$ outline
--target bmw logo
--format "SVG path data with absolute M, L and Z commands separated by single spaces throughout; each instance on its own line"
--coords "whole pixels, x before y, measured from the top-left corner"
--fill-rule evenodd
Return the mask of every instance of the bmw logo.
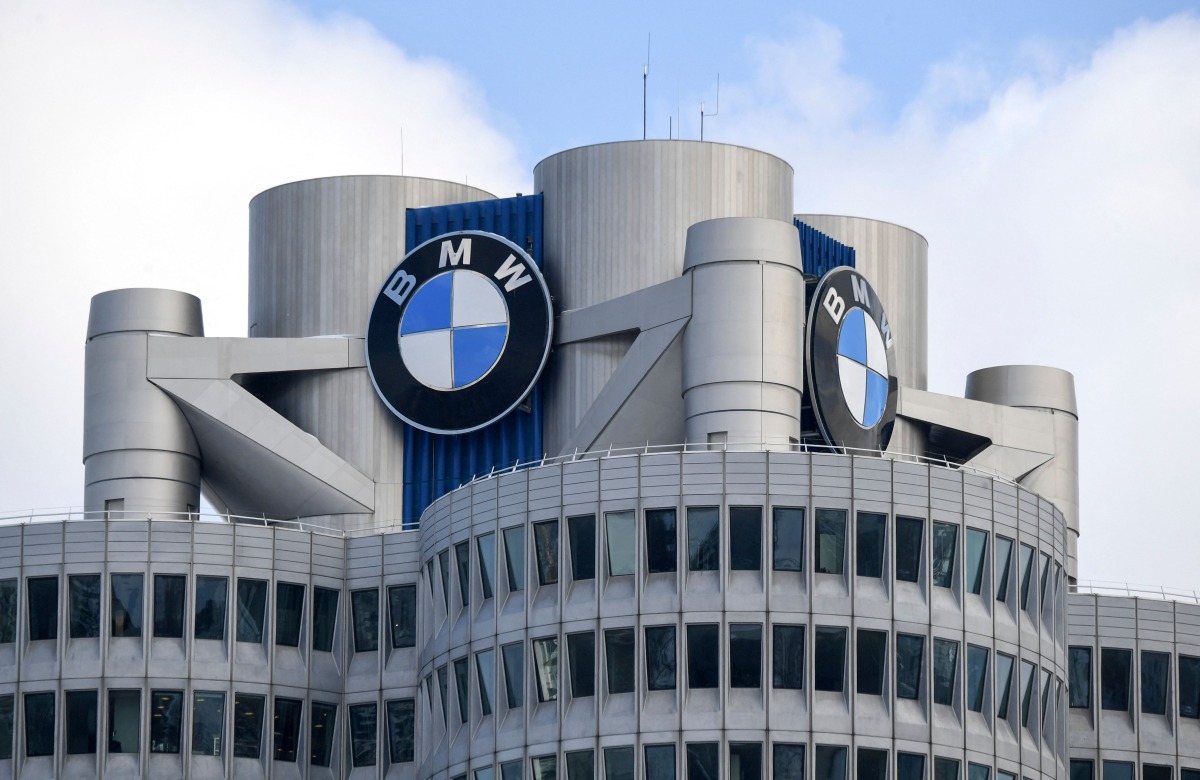
M 551 299 L 542 276 L 532 259 L 515 244 L 497 235 L 476 231 L 464 231 L 439 236 L 413 249 L 390 274 L 372 306 L 366 337 L 367 367 L 377 393 L 393 413 L 412 426 L 435 433 L 454 434 L 478 430 L 505 416 L 527 396 L 537 381 L 548 357 L 552 335 Z
M 808 318 L 808 374 L 809 390 L 817 422 L 826 441 L 836 447 L 882 451 L 886 449 L 894 426 L 898 390 L 892 332 L 880 300 L 865 278 L 850 267 L 839 267 L 830 271 L 817 283 Z

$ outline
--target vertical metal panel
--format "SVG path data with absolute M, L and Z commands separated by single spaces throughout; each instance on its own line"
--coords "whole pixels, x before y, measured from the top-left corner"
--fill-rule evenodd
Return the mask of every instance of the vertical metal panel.
M 798 219 L 793 221 L 798 232 L 803 262 L 803 269 L 805 273 L 819 278 L 834 268 L 841 266 L 856 267 L 856 253 L 854 248 L 841 243 Z

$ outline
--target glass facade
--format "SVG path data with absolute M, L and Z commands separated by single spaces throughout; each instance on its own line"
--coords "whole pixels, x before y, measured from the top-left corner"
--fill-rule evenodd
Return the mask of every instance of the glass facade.
M 1170 669 L 1170 655 L 1162 652 L 1141 651 L 1141 712 L 1145 714 L 1165 715 L 1167 708 L 1169 675 Z
M 351 756 L 351 763 L 354 768 L 376 766 L 377 748 L 377 705 L 372 703 L 354 705 L 348 706 L 350 730 Z
M 859 629 L 857 633 L 856 662 L 857 694 L 882 695 L 883 691 L 887 656 L 887 632 Z M 825 662 L 820 657 L 820 648 L 818 644 L 818 664 Z M 840 690 L 840 688 L 822 688 L 818 686 L 818 690 Z M 820 633 L 818 633 L 818 643 L 820 642 Z
M 729 509 L 730 571 L 759 571 L 762 567 L 762 508 L 755 506 L 734 506 Z
M 758 742 L 730 742 L 729 747 L 729 780 L 762 780 L 763 772 L 763 764 L 762 745 Z
M 55 696 L 54 692 L 38 692 L 34 693 L 25 693 L 23 701 L 24 705 L 25 743 L 27 757 L 53 756 L 56 730 Z
M 17 579 L 10 579 L 0 580 L 0 644 L 6 644 L 15 642 L 16 633 L 18 592 Z
M 955 568 L 958 526 L 952 524 L 940 522 L 933 522 L 931 577 L 934 586 L 952 588 Z
M 987 678 L 989 649 L 974 645 L 968 645 L 967 662 L 967 707 L 970 711 L 982 713 L 987 685 Z
M 649 626 L 645 628 L 645 644 L 647 679 L 647 687 L 649 691 L 675 690 L 677 683 L 677 673 L 676 626 Z
M 493 650 L 486 650 L 476 653 L 476 670 L 479 687 L 479 694 L 482 716 L 492 715 L 495 698 L 495 654 Z
M 299 646 L 303 612 L 305 586 L 298 584 L 279 582 L 276 588 L 275 623 L 275 644 L 280 646 L 295 647 Z
M 815 563 L 814 568 L 817 573 L 832 574 L 842 574 L 844 570 L 845 558 L 847 511 L 843 510 L 817 508 L 815 513 L 816 521 Z
M 1104 710 L 1128 711 L 1130 703 L 1131 669 L 1132 665 L 1132 651 L 1127 649 L 1111 648 L 1101 648 L 1101 705 Z
M 466 541 L 454 545 L 455 569 L 457 574 L 460 604 L 464 608 L 468 606 L 470 601 L 471 588 L 470 565 L 470 543 Z
M 181 744 L 184 698 L 182 691 L 162 690 L 151 690 L 150 749 L 152 753 L 171 754 L 180 754 Z
M 687 526 L 689 571 L 717 571 L 720 564 L 719 508 L 715 507 L 687 507 Z
M 715 688 L 719 687 L 720 656 L 719 649 L 719 640 L 720 626 L 715 624 L 691 624 L 686 626 L 687 636 L 687 647 L 688 687 L 694 689 Z
M 817 626 L 815 630 L 814 647 L 815 663 L 814 686 L 816 690 L 840 692 L 844 690 L 847 632 L 846 628 Z
M 814 753 L 815 764 L 814 771 L 816 780 L 847 780 L 848 749 L 843 746 L 817 744 Z
M 503 534 L 508 588 L 510 592 L 522 591 L 524 587 L 525 569 L 524 526 L 518 526 L 512 528 L 504 529 Z
M 67 755 L 93 754 L 97 752 L 98 694 L 95 690 L 69 690 L 64 693 L 65 703 L 66 749 Z
M 313 595 L 312 638 L 312 647 L 313 651 L 328 652 L 332 651 L 338 611 L 339 591 L 334 589 L 315 586 Z
M 805 745 L 801 744 L 775 743 L 772 747 L 773 780 L 805 780 Z
M 1092 655 L 1092 649 L 1088 647 L 1079 647 L 1071 646 L 1068 655 L 1069 697 L 1069 706 L 1073 708 L 1087 708 L 1091 706 Z
M 576 699 L 595 695 L 595 634 L 591 631 L 568 634 L 566 638 L 568 657 L 568 668 L 571 696 Z
M 379 597 L 378 590 L 373 588 L 352 591 L 350 595 L 353 625 L 354 652 L 359 653 L 378 651 L 379 618 Z
M 1182 718 L 1200 718 L 1200 657 L 1191 656 L 1180 654 L 1178 658 L 1179 669 L 1178 673 L 1179 681 L 1179 713 Z
M 184 575 L 167 575 L 159 574 L 154 576 L 154 591 L 153 628 L 154 636 L 158 638 L 183 638 L 187 580 Z
M 635 780 L 635 774 L 634 751 L 632 747 L 610 747 L 603 750 L 606 780 Z
M 98 638 L 100 634 L 101 579 L 99 575 L 72 575 L 68 578 L 69 594 L 69 635 L 71 639 Z
M 545 586 L 557 583 L 559 578 L 558 570 L 559 554 L 559 528 L 557 520 L 537 522 L 532 525 L 534 542 L 535 554 L 539 585 Z
M 595 561 L 596 551 L 595 516 L 590 514 L 568 518 L 569 549 L 571 558 L 572 578 L 576 581 L 594 580 L 596 568 Z
M 805 642 L 804 637 L 805 627 L 800 625 L 774 624 L 772 628 L 773 632 L 772 651 L 772 683 L 774 688 L 783 689 L 802 690 L 804 686 L 804 673 L 805 661 L 804 650 Z
M 480 581 L 482 596 L 485 600 L 494 597 L 495 577 L 495 533 L 482 534 L 476 539 L 477 555 L 479 562 Z
M 415 702 L 411 699 L 387 701 L 386 706 L 390 758 L 393 764 L 414 762 L 415 726 Z
M 335 733 L 337 706 L 333 704 L 313 701 L 311 705 L 310 732 L 310 765 L 321 767 L 330 767 L 335 740 Z
M 762 624 L 742 624 L 734 623 L 729 625 L 730 637 L 729 656 L 730 688 L 761 688 L 762 669 Z
M 645 511 L 647 568 L 649 573 L 674 573 L 678 566 L 678 550 L 677 517 L 675 508 L 649 509 Z
M 27 580 L 29 641 L 56 640 L 58 635 L 58 577 L 32 577 Z
M 523 706 L 524 678 L 524 653 L 523 643 L 517 642 L 502 646 L 501 650 L 505 681 L 507 707 L 512 708 Z
M 416 616 L 417 610 L 416 587 L 412 585 L 390 586 L 388 590 L 389 600 L 389 615 L 391 623 L 391 641 L 394 648 L 414 647 L 416 643 Z
M 140 748 L 141 720 L 141 690 L 129 690 L 109 689 L 108 697 L 107 753 L 112 754 L 137 754 Z
M 535 677 L 539 702 L 549 702 L 557 700 L 558 694 L 558 637 L 550 637 L 532 640 Z
M 229 581 L 227 577 L 205 576 L 196 576 L 196 589 L 194 623 L 194 635 L 196 639 L 224 640 L 226 628 L 226 613 Z
M 933 663 L 934 683 L 934 700 L 935 704 L 953 705 L 957 670 L 959 645 L 957 641 L 935 638 L 933 643 L 934 653 Z
M 803 570 L 804 550 L 804 532 L 805 508 L 774 507 L 772 511 L 772 568 L 776 571 L 784 571 L 799 572 Z
M 273 732 L 273 752 L 274 760 L 293 763 L 297 761 L 297 755 L 303 702 L 299 700 L 275 696 L 274 705 Z
M 233 738 L 234 742 L 233 753 L 234 757 L 256 759 L 260 757 L 265 711 L 265 696 L 237 693 L 234 698 Z
M 985 575 L 985 564 L 986 560 L 988 536 L 987 532 L 977 529 L 968 527 L 965 534 L 966 544 L 965 558 L 966 586 L 967 592 L 974 594 L 981 594 Z
M 268 589 L 268 583 L 262 580 L 246 579 L 237 579 L 237 613 L 236 617 L 237 641 L 261 644 L 264 638 L 265 613 Z M 114 580 L 114 594 L 116 585 Z
M 904 699 L 918 699 L 920 694 L 924 662 L 923 655 L 925 641 L 923 636 L 898 633 L 896 637 L 896 697 Z
M 887 515 L 868 512 L 858 512 L 856 516 L 856 576 L 879 578 L 883 576 L 883 565 L 886 546 L 886 525 Z
M 676 746 L 672 744 L 654 744 L 645 746 L 644 750 L 645 760 L 646 780 L 676 780 Z
M 922 558 L 924 520 L 917 518 L 896 516 L 895 545 L 896 577 L 897 581 L 918 582 Z
M 633 628 L 608 629 L 604 633 L 608 694 L 630 693 L 634 692 L 635 676 L 635 633 Z
M 720 780 L 720 755 L 719 744 L 715 742 L 700 742 L 696 743 L 688 742 L 686 746 L 686 780 Z
M 196 691 L 193 695 L 191 755 L 221 756 L 223 751 L 225 714 L 225 694 L 220 692 Z

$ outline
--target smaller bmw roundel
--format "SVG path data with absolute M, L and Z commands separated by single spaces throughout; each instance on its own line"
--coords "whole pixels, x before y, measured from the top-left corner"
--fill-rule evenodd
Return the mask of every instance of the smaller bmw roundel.
M 413 426 L 435 433 L 464 433 L 484 427 L 511 412 L 533 388 L 546 362 L 552 337 L 552 313 L 550 296 L 537 266 L 525 252 L 502 236 L 476 231 L 462 231 L 436 237 L 412 250 L 390 274 L 372 306 L 366 337 L 368 371 L 379 396 L 396 415 Z
M 809 311 L 807 349 L 809 391 L 817 421 L 825 440 L 834 447 L 885 451 L 893 430 L 898 393 L 892 331 L 878 296 L 864 277 L 849 267 L 838 267 L 826 274 L 817 284 Z

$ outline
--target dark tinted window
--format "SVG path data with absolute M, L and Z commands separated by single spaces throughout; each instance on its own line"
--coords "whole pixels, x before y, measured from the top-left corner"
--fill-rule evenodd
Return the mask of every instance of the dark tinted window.
M 1142 780 L 1171 780 L 1173 773 L 1171 766 L 1155 764 L 1144 764 L 1142 766 Z
M 650 509 L 645 511 L 646 533 L 646 549 L 648 573 L 667 573 L 676 571 L 678 563 L 677 522 L 676 511 L 673 507 L 663 509 Z
M 223 640 L 225 636 L 227 599 L 228 595 L 228 577 L 198 576 L 196 580 L 196 601 L 194 619 L 194 635 L 196 639 Z
M 569 543 L 572 568 L 572 578 L 577 581 L 591 580 L 595 578 L 595 515 L 585 515 L 568 518 Z
M 814 688 L 819 691 L 833 691 L 840 692 L 844 690 L 845 665 L 846 661 L 846 628 L 818 626 L 815 630 L 814 648 L 815 652 L 815 673 Z
M 84 691 L 65 691 L 66 735 L 67 753 L 75 755 L 97 753 L 98 694 L 94 689 Z
M 730 686 L 734 688 L 757 688 L 761 686 L 762 624 L 745 624 L 733 623 L 729 625 L 730 637 L 729 659 L 730 673 Z
M 553 755 L 534 757 L 530 760 L 533 777 L 533 780 L 556 780 L 557 776 L 557 756 Z
M 312 766 L 326 767 L 330 766 L 334 741 L 337 709 L 336 705 L 318 702 L 312 702 L 310 710 L 311 714 L 310 731 L 310 762 Z
M 340 592 L 338 590 L 316 586 L 314 589 L 312 631 L 313 638 L 312 645 L 314 651 L 331 652 L 332 648 L 337 617 L 337 610 Z
M 967 664 L 967 706 L 970 711 L 982 712 L 983 708 L 987 678 L 987 672 L 989 649 L 973 645 L 968 645 Z
M 1116 710 L 1127 711 L 1129 707 L 1129 694 L 1131 675 L 1131 651 L 1126 649 L 1101 648 L 1101 688 L 1102 708 L 1106 710 Z
M 265 608 L 267 596 L 267 582 L 259 580 L 237 579 L 237 612 L 236 617 L 237 641 L 256 643 L 262 643 L 265 623 Z
M 186 592 L 186 577 L 181 575 L 160 575 L 154 575 L 154 636 L 162 638 L 183 638 Z
M 545 585 L 558 583 L 559 539 L 557 519 L 533 524 L 533 532 L 535 547 L 535 553 L 539 584 Z
M 391 625 L 391 641 L 394 648 L 414 647 L 416 638 L 416 585 L 411 585 L 392 586 L 388 589 L 389 599 L 389 610 Z
M 762 780 L 762 744 L 757 742 L 730 742 L 729 747 L 729 780 Z
M 234 742 L 233 753 L 234 757 L 258 759 L 260 754 L 265 707 L 265 700 L 264 696 L 236 693 L 234 700 Z
M 609 629 L 604 632 L 607 676 L 608 694 L 632 693 L 634 689 L 635 645 L 635 636 L 633 628 Z
M 524 555 L 524 528 L 520 526 L 503 530 L 506 568 L 509 591 L 520 591 L 524 589 L 524 576 L 525 572 Z
M 966 572 L 966 585 L 968 593 L 981 594 L 984 578 L 988 536 L 987 532 L 968 527 L 966 531 L 966 556 L 965 560 Z
M 844 570 L 847 514 L 845 510 L 826 509 L 818 508 L 816 514 L 815 572 L 819 573 L 842 574 Z
M 955 641 L 935 638 L 933 643 L 934 653 L 933 663 L 934 669 L 934 700 L 936 704 L 952 705 L 954 701 L 954 693 L 956 678 L 959 644 Z
M 772 663 L 773 671 L 773 688 L 800 690 L 804 687 L 804 625 L 774 624 L 773 629 Z
M 755 571 L 762 569 L 762 507 L 733 507 L 729 508 L 730 570 Z
M 1087 647 L 1069 647 L 1069 676 L 1070 708 L 1090 708 L 1091 690 L 1092 649 Z
M 376 765 L 377 745 L 377 707 L 375 703 L 352 705 L 348 708 L 350 725 L 351 758 L 353 767 L 370 767 Z
M 1142 651 L 1141 656 L 1141 712 L 1149 714 L 1166 714 L 1170 657 L 1167 653 Z M 1142 780 L 1150 780 L 1144 776 Z
M 915 635 L 897 634 L 896 639 L 897 650 L 896 663 L 896 694 L 898 698 L 907 699 L 919 699 L 923 665 L 924 637 Z
M 414 761 L 414 718 L 415 714 L 414 701 L 410 699 L 387 701 L 386 706 L 388 735 L 391 763 L 405 763 Z
M 1103 780 L 1134 780 L 1135 775 L 1133 762 L 1111 761 L 1106 760 L 1102 762 L 1102 774 Z
M 138 754 L 140 742 L 141 690 L 108 690 L 108 724 L 107 753 L 112 754 L 126 753 Z
M 448 614 L 450 609 L 449 591 L 450 575 L 449 549 L 440 551 L 437 555 L 438 565 L 437 567 L 440 574 L 441 591 L 443 598 L 443 603 Z
M 634 751 L 632 747 L 612 747 L 604 749 L 605 780 L 634 780 L 635 776 L 634 757 Z
M 1180 770 L 1181 775 L 1179 780 L 1200 780 L 1200 769 L 1182 768 Z
M 566 780 L 595 780 L 595 751 L 590 749 L 569 752 L 565 753 Z
M 460 723 L 467 723 L 469 716 L 469 664 L 467 656 L 453 661 L 453 668 Z
M 532 640 L 532 644 L 535 678 L 539 702 L 548 702 L 557 700 L 558 688 L 558 640 L 556 636 Z
M 501 648 L 505 679 L 507 704 L 509 708 L 521 707 L 523 703 L 524 680 L 523 673 L 523 642 L 517 642 L 506 645 Z
M 989 780 L 991 770 L 989 766 L 968 762 L 968 775 L 967 780 Z
M 686 743 L 686 780 L 718 780 L 720 768 L 719 763 L 719 743 L 714 742 Z
M 900 581 L 917 582 L 919 577 L 923 543 L 923 520 L 919 518 L 896 516 L 895 545 L 896 579 Z
M 1020 544 L 1020 569 L 1021 573 L 1020 582 L 1020 605 L 1022 609 L 1028 610 L 1030 605 L 1029 597 L 1031 590 L 1031 586 L 1033 575 L 1033 565 L 1034 553 L 1033 548 L 1028 545 Z
M 719 684 L 719 626 L 712 624 L 687 625 L 688 683 L 690 688 L 716 688 Z
M 925 762 L 925 756 L 920 754 L 897 752 L 897 780 L 924 780 Z
M 934 780 L 959 780 L 960 763 L 958 760 L 941 757 L 935 757 L 934 762 Z
M 958 526 L 946 523 L 935 522 L 932 525 L 933 533 L 932 542 L 933 546 L 932 557 L 932 581 L 935 586 L 951 588 L 953 583 Z
M 17 579 L 0 580 L 0 644 L 14 643 L 16 634 L 17 608 Z
M 1012 683 L 1012 674 L 1015 662 L 1013 657 L 1003 653 L 996 653 L 996 687 L 997 707 L 996 711 L 998 719 L 1005 719 L 1009 717 L 1009 705 L 1011 697 Z
M 646 780 L 676 780 L 676 750 L 674 744 L 661 744 L 657 745 L 647 745 L 644 750 L 646 769 Z
M 687 507 L 689 569 L 693 571 L 718 571 L 720 557 L 719 510 L 715 507 Z
M 1179 676 L 1180 716 L 1187 718 L 1200 718 L 1200 658 L 1181 654 L 1178 658 L 1179 668 Z
M 476 653 L 476 668 L 481 710 L 482 715 L 486 716 L 492 714 L 495 689 L 495 659 L 493 650 L 485 650 Z
M 470 578 L 470 545 L 468 540 L 455 545 L 454 549 L 455 555 L 455 566 L 458 578 L 460 602 L 463 607 L 469 606 L 471 585 Z
M 859 748 L 857 752 L 857 763 L 856 780 L 887 780 L 888 751 L 864 748 Z
M 101 579 L 99 575 L 73 575 L 69 577 L 70 621 L 70 635 L 71 639 L 99 637 L 100 621 Z
M 815 751 L 815 780 L 846 780 L 847 774 L 847 763 L 848 749 L 842 746 L 826 745 L 817 745 Z
M 150 700 L 150 749 L 152 753 L 176 754 L 180 753 L 181 731 L 183 716 L 183 691 L 152 690 Z
M 857 633 L 857 680 L 856 691 L 861 694 L 881 695 L 883 691 L 886 659 L 887 632 L 860 629 Z M 819 688 L 819 690 L 840 690 L 840 688 Z M 822 662 L 818 643 L 818 663 Z
M 27 579 L 29 636 L 30 641 L 52 640 L 57 638 L 58 617 L 58 577 L 37 577 Z M 51 708 L 54 701 L 51 697 Z
M 522 762 L 519 760 L 504 762 L 500 766 L 501 780 L 522 780 Z
M 26 693 L 24 697 L 25 717 L 26 757 L 50 756 L 54 755 L 55 729 L 55 694 L 51 692 Z M 57 590 L 57 581 L 54 582 Z
M 354 650 L 359 653 L 376 651 L 378 647 L 378 623 L 379 597 L 377 589 L 365 589 L 351 592 L 351 601 L 354 630 Z
M 801 744 L 795 744 L 775 743 L 772 748 L 773 780 L 805 780 L 805 746 Z
M 1070 759 L 1070 780 L 1094 780 L 1094 765 L 1092 760 Z
M 1021 676 L 1020 681 L 1022 694 L 1021 703 L 1021 718 L 1022 726 L 1028 727 L 1029 723 L 1031 707 L 1036 681 L 1036 666 L 1030 662 L 1021 660 Z
M 798 572 L 803 570 L 805 508 L 775 507 L 773 511 L 772 542 L 773 569 L 779 571 L 793 571 Z
M 661 690 L 674 690 L 676 686 L 676 626 L 651 626 L 645 628 L 645 646 L 648 689 L 652 691 Z
M 996 599 L 1000 602 L 1007 602 L 1013 544 L 1013 540 L 997 535 L 995 545 Z
M 283 646 L 298 647 L 303 613 L 304 591 L 304 585 L 280 582 L 277 585 L 275 625 L 275 644 Z
M 224 736 L 225 694 L 220 692 L 202 691 L 194 691 L 193 698 L 192 730 L 191 755 L 221 756 L 224 745 Z
M 566 638 L 568 656 L 569 674 L 572 697 L 577 698 L 592 696 L 595 694 L 595 634 L 591 631 L 569 634 Z
M 480 574 L 481 593 L 484 599 L 488 599 L 494 597 L 495 571 L 495 534 L 490 533 L 479 536 L 476 540 Z
M 886 533 L 886 515 L 867 512 L 858 512 L 856 516 L 856 575 L 877 578 L 882 576 Z
M 302 702 L 298 700 L 276 697 L 274 704 L 273 735 L 274 755 L 275 761 L 297 762 L 297 754 Z

